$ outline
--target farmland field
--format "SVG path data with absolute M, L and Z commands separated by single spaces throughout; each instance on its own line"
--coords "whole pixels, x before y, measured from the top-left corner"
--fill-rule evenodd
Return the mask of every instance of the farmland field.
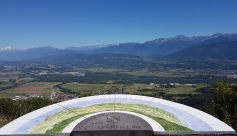
M 13 89 L 9 89 L 1 91 L 0 92 L 0 97 L 10 97 L 23 94 L 47 94 L 52 93 L 52 89 L 53 89 L 56 91 L 58 91 L 57 88 L 53 88 L 51 89 L 50 87 L 55 86 L 53 85 L 61 84 L 61 82 L 30 82 L 32 83 L 28 83 L 20 86 L 20 87 Z
M 169 94 L 199 94 L 199 92 L 196 92 L 196 88 L 197 89 L 204 87 L 210 87 L 210 85 L 209 84 L 199 83 L 201 84 L 197 84 L 196 87 L 186 86 L 184 85 L 176 86 L 176 88 L 156 88 L 153 86 L 145 84 L 134 84 L 133 86 L 127 87 L 125 88 L 127 89 L 126 92 L 128 92 L 130 94 L 138 93 L 141 94 L 139 93 L 147 94 L 151 94 L 158 91 L 163 90 Z M 150 89 L 150 91 L 144 91 L 142 92 L 136 91 L 141 89 Z
M 71 91 L 74 92 L 85 92 L 100 91 L 105 91 L 110 89 L 121 88 L 123 87 L 123 84 L 86 84 L 72 83 L 68 83 L 61 86 L 64 88 L 73 90 Z
M 154 72 L 149 72 L 148 69 L 144 69 L 144 70 L 132 72 L 122 72 L 120 73 L 125 73 L 130 74 L 136 76 L 151 76 L 166 77 L 186 77 L 192 75 L 198 75 L 198 72 L 194 70 L 162 70 Z
M 112 69 L 98 68 L 87 68 L 89 69 L 85 69 L 92 72 L 114 72 L 123 71 L 125 70 L 117 69 Z
M 76 82 L 72 83 L 63 84 L 62 87 L 67 89 L 71 89 L 73 93 L 74 92 L 80 92 L 80 93 L 84 92 L 84 93 L 88 92 L 97 91 L 105 91 L 111 89 L 121 88 L 125 88 L 127 90 L 124 90 L 130 94 L 139 93 L 147 94 L 151 94 L 155 92 L 163 90 L 169 94 L 200 94 L 194 90 L 204 87 L 208 87 L 211 85 L 201 83 L 196 85 L 196 87 L 186 86 L 184 85 L 176 86 L 176 88 L 157 88 L 153 86 L 146 84 L 80 84 Z M 147 89 L 149 91 L 145 91 L 141 92 L 137 90 Z
M 210 85 L 209 84 L 199 83 L 201 84 L 197 84 L 195 88 L 194 87 L 181 85 L 182 86 L 176 86 L 176 88 L 172 88 L 168 90 L 170 91 L 167 93 L 172 94 L 200 94 L 194 90 L 204 87 L 210 87 Z
M 17 79 L 19 77 L 14 75 L 13 75 L 10 75 L 6 76 L 0 76 L 0 82 L 6 82 L 10 80 L 8 79 Z
M 155 87 L 153 86 L 151 86 L 147 84 L 86 84 L 72 83 L 68 83 L 61 86 L 64 88 L 73 90 L 71 91 L 74 92 L 84 92 L 101 91 L 105 91 L 111 89 L 121 88 L 125 88 L 127 93 L 133 94 L 134 92 L 138 93 L 138 89 L 155 89 Z M 147 93 L 151 93 L 153 92 L 149 92 Z
M 1 85 L 0 86 L 1 87 L 6 87 L 13 86 L 15 84 L 13 83 L 6 83 Z
M 25 78 L 20 78 L 19 80 L 23 81 L 24 82 L 28 82 L 34 80 L 34 78 L 27 77 Z
M 17 94 L 20 93 L 20 94 L 25 93 L 36 93 L 34 94 L 41 93 L 50 93 L 52 92 L 51 89 L 48 91 L 42 90 L 48 88 L 49 88 L 55 85 L 60 84 L 60 82 L 31 82 L 33 83 L 28 83 L 21 86 L 13 90 L 16 92 L 12 92 Z
M 73 71 L 84 71 L 97 72 L 116 72 L 125 71 L 127 70 L 119 69 L 115 69 L 101 68 L 86 68 L 88 69 L 80 68 L 73 68 Z

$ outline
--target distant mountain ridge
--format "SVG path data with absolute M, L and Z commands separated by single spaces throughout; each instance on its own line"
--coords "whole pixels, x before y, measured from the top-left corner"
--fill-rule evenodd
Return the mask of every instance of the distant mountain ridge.
M 168 54 L 170 54 L 180 50 L 205 44 L 209 44 L 213 43 L 222 42 L 237 41 L 237 33 L 231 34 L 226 34 L 218 33 L 211 36 L 197 36 L 189 37 L 182 35 L 177 35 L 176 37 L 166 38 L 160 38 L 142 43 L 137 43 L 133 42 L 127 43 L 112 44 L 104 45 L 86 46 L 78 47 L 68 47 L 63 50 L 55 48 L 49 46 L 29 49 L 25 50 L 0 50 L 0 60 L 19 60 L 32 59 L 37 58 L 43 56 L 62 55 L 73 54 L 99 54 L 103 53 L 126 54 L 136 55 L 140 56 L 155 59 L 159 58 Z
M 178 60 L 176 61 L 185 60 L 198 60 L 217 59 L 224 59 L 233 60 L 237 60 L 237 41 L 231 41 L 227 42 L 222 42 L 207 44 L 200 45 L 198 46 L 192 47 L 179 51 L 169 54 L 163 57 L 162 56 L 162 60 Z
M 221 35 L 225 35 L 221 33 L 216 33 L 218 34 L 215 34 L 211 36 L 198 36 L 188 37 L 181 34 L 182 35 L 177 35 L 176 37 L 166 38 L 158 38 L 154 40 L 150 41 L 147 42 L 160 43 L 160 44 L 168 41 L 174 41 L 172 42 L 179 41 L 184 41 L 195 42 L 193 43 L 197 42 L 201 42 L 205 40 L 215 38 Z
M 98 45 L 88 46 L 74 47 L 73 46 L 65 48 L 64 50 L 74 50 L 80 52 L 86 51 L 90 51 L 95 49 L 108 47 L 113 46 L 120 45 L 118 44 L 109 44 L 105 45 Z
M 237 41 L 237 34 L 222 34 L 218 33 L 220 34 L 213 35 L 213 38 L 209 38 L 206 40 L 202 42 L 194 43 L 196 44 L 191 44 L 185 47 L 186 48 L 181 48 L 180 50 L 176 50 L 176 51 L 169 53 L 171 54 L 176 52 L 177 51 L 182 51 L 183 49 L 187 49 L 187 48 L 199 46 L 209 44 L 222 42 L 226 42 Z M 158 54 L 153 54 L 146 57 L 148 58 L 156 60 L 161 60 L 163 57 L 164 56 L 168 54 L 156 53 Z M 168 47 L 167 45 L 166 47 Z
M 50 52 L 56 52 L 61 50 L 59 49 L 48 46 L 44 46 L 46 47 L 30 48 L 32 49 L 22 50 L 15 50 L 14 52 L 10 52 L 9 50 L 4 51 L 0 51 L 0 60 L 23 60 L 35 58 L 41 57 L 42 55 L 47 53 Z
M 183 35 L 179 35 L 175 37 L 167 38 L 160 38 L 142 43 L 133 43 L 131 44 L 127 43 L 121 44 L 115 47 L 114 46 L 103 48 L 93 50 L 92 53 L 117 53 L 138 55 L 143 57 L 156 54 L 164 55 L 180 50 L 190 47 L 197 46 L 198 43 L 204 42 L 210 40 L 209 44 L 210 43 L 224 41 L 233 41 L 237 40 L 237 34 L 224 34 L 218 33 L 211 36 L 199 36 L 187 37 Z

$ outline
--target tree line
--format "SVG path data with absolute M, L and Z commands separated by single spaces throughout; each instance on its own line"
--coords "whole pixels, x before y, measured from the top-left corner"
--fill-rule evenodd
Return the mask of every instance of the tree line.
M 56 103 L 52 101 L 47 98 L 35 98 L 24 100 L 22 100 L 14 101 L 8 98 L 0 98 L 0 127 L 17 118 L 28 113 L 36 110 L 43 107 Z
M 0 91 L 2 91 L 8 89 L 16 88 L 20 86 L 21 85 L 23 84 L 18 83 L 14 83 L 13 85 L 2 87 L 0 85 Z

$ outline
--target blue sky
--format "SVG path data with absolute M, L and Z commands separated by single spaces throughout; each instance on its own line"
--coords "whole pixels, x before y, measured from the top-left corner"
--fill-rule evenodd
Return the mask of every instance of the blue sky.
M 107 44 L 131 42 L 143 42 L 160 38 L 173 37 L 180 34 L 188 36 L 194 36 L 211 35 L 217 33 L 237 33 L 237 0 L 0 0 L 0 48 L 9 47 L 23 49 L 46 46 L 50 46 L 62 49 L 71 46 L 77 47 L 82 46 Z

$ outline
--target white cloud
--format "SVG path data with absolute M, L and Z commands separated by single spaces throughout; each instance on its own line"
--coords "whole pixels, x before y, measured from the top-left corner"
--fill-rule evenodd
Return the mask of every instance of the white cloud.
M 1 48 L 0 50 L 11 50 L 11 47 L 4 47 L 6 48 Z

